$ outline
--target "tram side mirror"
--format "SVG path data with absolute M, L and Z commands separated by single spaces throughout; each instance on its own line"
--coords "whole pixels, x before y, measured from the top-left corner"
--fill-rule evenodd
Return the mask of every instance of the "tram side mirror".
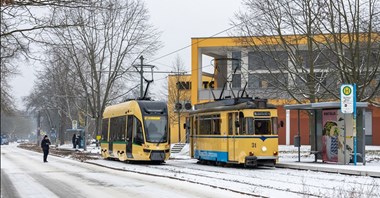
M 238 128 L 240 127 L 240 125 L 239 121 L 235 121 L 235 127 Z
M 280 121 L 280 125 L 279 123 L 280 127 L 282 127 L 284 126 L 284 122 L 282 121 Z
M 186 123 L 184 123 L 183 126 L 184 129 L 186 129 Z

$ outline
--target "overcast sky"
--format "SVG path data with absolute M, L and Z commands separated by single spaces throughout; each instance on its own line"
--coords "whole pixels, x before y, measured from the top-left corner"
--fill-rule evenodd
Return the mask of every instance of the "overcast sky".
M 145 0 L 148 9 L 151 17 L 151 22 L 158 30 L 162 32 L 161 39 L 163 43 L 164 47 L 160 49 L 155 57 L 148 57 L 144 56 L 146 62 L 155 65 L 161 71 L 171 71 L 173 63 L 178 55 L 182 60 L 186 69 L 190 70 L 191 51 L 190 47 L 173 54 L 157 60 L 153 62 L 150 61 L 174 52 L 191 44 L 191 38 L 196 37 L 208 37 L 231 27 L 231 20 L 235 12 L 239 11 L 241 7 L 241 0 L 152 0 Z M 26 96 L 30 93 L 35 79 L 36 69 L 38 69 L 38 63 L 32 62 L 26 64 L 20 65 L 21 75 L 15 77 L 11 84 L 13 87 L 13 92 L 18 106 L 22 109 L 21 97 Z M 166 83 L 165 76 L 161 75 L 156 75 L 154 86 L 162 86 L 162 83 Z M 227 36 L 226 32 L 217 36 Z

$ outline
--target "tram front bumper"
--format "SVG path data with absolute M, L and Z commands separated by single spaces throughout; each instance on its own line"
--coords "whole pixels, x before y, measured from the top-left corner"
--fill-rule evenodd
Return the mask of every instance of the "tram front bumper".
M 152 151 L 150 155 L 150 160 L 155 161 L 164 161 L 165 159 L 165 152 L 163 151 Z
M 247 167 L 256 167 L 257 165 L 257 157 L 255 156 L 246 156 L 245 159 L 245 164 L 243 164 Z

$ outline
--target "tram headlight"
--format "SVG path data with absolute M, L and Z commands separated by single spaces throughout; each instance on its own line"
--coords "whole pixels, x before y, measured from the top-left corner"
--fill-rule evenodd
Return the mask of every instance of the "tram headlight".
M 265 146 L 264 146 L 260 149 L 264 152 L 268 151 L 267 150 L 267 147 Z

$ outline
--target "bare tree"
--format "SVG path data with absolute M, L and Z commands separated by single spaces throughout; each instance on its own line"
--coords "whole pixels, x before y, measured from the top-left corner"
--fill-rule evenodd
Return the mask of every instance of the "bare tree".
M 241 12 L 236 15 L 237 34 L 245 36 L 241 41 L 247 46 L 248 55 L 252 62 L 248 66 L 252 79 L 259 83 L 265 84 L 265 86 L 257 85 L 266 88 L 266 92 L 278 93 L 280 91 L 287 94 L 279 94 L 283 97 L 288 97 L 300 103 L 307 101 L 314 102 L 339 98 L 339 84 L 344 83 L 357 83 L 357 101 L 366 101 L 376 103 L 375 98 L 380 96 L 380 77 L 379 73 L 380 65 L 380 37 L 379 33 L 380 15 L 380 2 L 376 0 L 357 1 L 339 1 L 325 0 L 321 1 L 311 0 L 303 1 L 283 0 L 279 1 L 261 0 L 245 0 L 246 12 Z
M 62 132 L 66 130 L 72 120 L 80 120 L 80 115 L 86 115 L 86 103 L 85 96 L 77 85 L 79 82 L 79 78 L 75 74 L 67 65 L 68 63 L 66 58 L 59 54 L 56 48 L 52 48 L 48 53 L 49 62 L 45 62 L 43 70 L 40 71 L 35 82 L 32 93 L 24 99 L 27 107 L 29 111 L 40 114 L 43 122 L 45 129 L 58 128 L 59 136 L 62 144 L 64 140 Z M 86 124 L 82 122 L 80 124 L 83 128 Z
M 178 130 L 179 137 L 178 141 L 180 142 L 183 137 L 181 137 L 181 118 L 181 114 L 186 111 L 185 107 L 185 103 L 190 101 L 191 99 L 190 87 L 186 87 L 188 80 L 186 76 L 184 75 L 186 72 L 184 64 L 181 58 L 177 56 L 173 63 L 172 69 L 176 74 L 169 76 L 168 83 L 170 85 L 176 85 L 174 86 L 169 86 L 167 90 L 168 92 L 168 104 L 169 118 L 169 122 L 172 126 L 174 131 Z
M 46 29 L 55 28 L 62 28 L 75 25 L 77 24 L 69 24 L 64 21 L 55 24 L 51 19 L 42 14 L 50 7 L 82 7 L 86 5 L 86 1 L 81 2 L 72 0 L 61 1 L 53 0 L 41 0 L 37 1 L 33 0 L 0 0 L 1 22 L 1 29 L 0 33 L 1 45 L 1 51 L 0 55 L 1 65 L 1 110 L 9 112 L 16 108 L 15 107 L 12 101 L 11 88 L 9 85 L 9 79 L 19 73 L 17 68 L 21 61 L 16 62 L 14 61 L 21 58 L 28 59 L 32 58 L 35 59 L 39 58 L 39 57 L 31 53 L 30 46 L 37 43 L 44 43 L 44 40 L 38 40 L 35 36 L 43 33 Z
M 149 16 L 144 4 L 139 1 L 129 1 L 110 0 L 106 1 L 96 1 L 90 2 L 90 7 L 82 8 L 58 8 L 53 13 L 55 21 L 70 21 L 71 23 L 84 24 L 80 26 L 69 27 L 64 29 L 54 29 L 52 39 L 52 43 L 60 50 L 60 54 L 65 56 L 71 68 L 75 68 L 74 72 L 79 78 L 81 87 L 86 96 L 90 111 L 92 115 L 96 120 L 96 127 L 95 132 L 99 133 L 101 122 L 102 114 L 107 104 L 111 103 L 110 99 L 116 99 L 115 95 L 123 96 L 119 86 L 130 86 L 131 81 L 128 81 L 132 65 L 139 56 L 143 53 L 148 55 L 155 51 L 159 45 L 158 39 L 159 33 L 148 23 Z

